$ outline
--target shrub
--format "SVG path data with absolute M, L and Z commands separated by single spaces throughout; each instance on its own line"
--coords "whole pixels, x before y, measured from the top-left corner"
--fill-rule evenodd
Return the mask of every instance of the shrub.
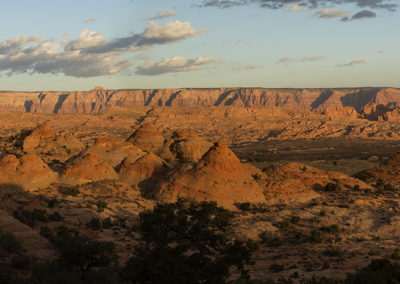
M 51 221 L 57 222 L 58 221 L 62 221 L 63 219 L 63 218 L 58 212 L 54 212 L 54 213 L 48 216 L 48 220 Z
M 202 202 L 198 203 L 180 198 L 177 202 L 168 204 L 157 204 L 153 210 L 147 210 L 140 213 L 140 224 L 138 229 L 141 234 L 143 244 L 136 247 L 133 256 L 128 262 L 123 271 L 125 280 L 135 283 L 171 283 L 172 278 L 174 283 L 224 283 L 230 274 L 230 269 L 235 267 L 240 274 L 242 278 L 248 278 L 248 272 L 244 265 L 250 264 L 251 253 L 256 247 L 256 243 L 252 241 L 241 241 L 228 239 L 225 231 L 234 216 L 232 212 L 217 206 L 216 202 Z
M 340 190 L 340 188 L 338 184 L 336 183 L 329 183 L 324 187 L 324 191 L 329 192 L 334 192 Z
M 116 257 L 114 251 L 115 245 L 111 242 L 107 242 L 92 240 L 85 236 L 75 236 L 68 235 L 60 237 L 56 237 L 53 242 L 60 252 L 59 263 L 67 267 L 75 268 L 80 272 L 81 280 L 85 280 L 87 273 L 94 268 L 102 268 L 110 266 Z
M 106 229 L 112 227 L 113 225 L 113 224 L 110 217 L 108 217 L 104 219 L 102 223 L 102 227 Z
M 96 204 L 99 212 L 100 212 L 104 211 L 105 207 L 106 209 L 108 205 L 107 202 L 99 200 Z
M 101 227 L 101 223 L 99 219 L 97 218 L 92 218 L 86 225 L 87 228 L 91 228 L 93 230 L 99 230 Z
M 16 238 L 12 233 L 6 232 L 2 232 L 0 229 L 0 246 L 6 251 L 10 253 L 17 253 L 21 251 L 22 250 L 22 246 L 20 241 L 16 239 Z
M 279 234 L 270 232 L 269 231 L 265 231 L 261 233 L 260 232 L 259 236 L 261 240 L 261 243 L 267 246 L 272 247 L 276 247 L 282 244 L 282 238 Z

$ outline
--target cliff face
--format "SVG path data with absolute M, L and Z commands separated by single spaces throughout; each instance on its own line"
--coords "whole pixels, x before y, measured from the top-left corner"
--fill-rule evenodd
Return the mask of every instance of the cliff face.
M 101 88 L 96 88 L 90 91 L 64 92 L 0 92 L 0 111 L 40 112 L 45 113 L 96 113 L 115 106 L 125 107 L 142 106 L 182 106 L 187 107 L 230 106 L 253 107 L 283 107 L 293 109 L 309 110 L 320 113 L 325 113 L 331 116 L 344 116 L 367 118 L 373 120 L 398 120 L 398 115 L 390 114 L 400 106 L 400 89 L 388 88 L 331 89 L 279 89 L 245 88 L 195 89 L 165 89 L 143 90 L 105 90 Z

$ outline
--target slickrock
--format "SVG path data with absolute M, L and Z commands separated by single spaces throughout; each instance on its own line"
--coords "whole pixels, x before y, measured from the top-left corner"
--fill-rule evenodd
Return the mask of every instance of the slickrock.
M 400 152 L 397 152 L 395 155 L 380 165 L 373 168 L 365 170 L 354 175 L 355 176 L 363 179 L 369 182 L 375 182 L 380 179 L 387 183 L 400 183 Z
M 214 144 L 193 168 L 186 169 L 172 173 L 167 179 L 159 184 L 156 195 L 159 200 L 164 201 L 172 201 L 180 197 L 187 197 L 199 200 L 215 201 L 222 206 L 227 208 L 234 209 L 236 203 L 250 202 L 259 203 L 265 201 L 262 187 L 251 175 L 231 150 L 224 144 L 220 142 Z
M 94 113 L 104 111 L 113 107 L 163 106 L 168 107 L 208 107 L 215 106 L 260 107 L 270 107 L 274 106 L 302 110 L 309 110 L 320 113 L 324 112 L 329 108 L 336 107 L 345 109 L 349 107 L 353 108 L 363 117 L 363 109 L 373 104 L 389 107 L 400 105 L 400 90 L 393 88 L 338 88 L 316 89 L 277 89 L 255 88 L 228 88 L 206 89 L 159 89 L 137 90 L 110 90 L 97 87 L 89 91 L 63 92 L 0 92 L 0 111 L 38 112 L 51 113 Z M 353 111 L 341 109 L 340 114 L 346 116 L 355 117 Z M 365 115 L 364 116 L 375 120 L 374 116 Z
M 140 157 L 133 155 L 129 156 L 122 161 L 119 167 L 119 173 L 122 178 L 128 181 L 133 182 L 139 182 L 146 179 L 151 178 L 155 181 L 159 180 L 162 176 L 169 168 L 168 164 L 162 159 L 154 154 L 150 152 Z
M 91 153 L 86 153 L 72 158 L 66 162 L 66 167 L 62 173 L 63 177 L 68 179 L 73 183 L 82 183 L 107 179 L 118 179 L 118 175 L 115 171 L 113 167 L 108 163 L 99 157 L 95 154 Z
M 162 148 L 164 144 L 165 139 L 161 133 L 155 129 L 151 123 L 144 123 L 129 137 L 128 137 L 127 141 L 133 144 L 143 150 L 150 151 L 155 153 L 159 152 Z
M 353 107 L 347 106 L 344 107 L 339 105 L 336 105 L 332 106 L 328 106 L 323 113 L 324 114 L 331 117 L 346 117 L 355 119 L 358 118 L 358 114 L 356 110 Z
M 0 161 L 0 184 L 14 184 L 19 185 L 23 187 L 27 190 L 31 190 L 35 189 L 39 187 L 43 187 L 47 186 L 51 183 L 56 181 L 58 175 L 50 169 L 46 163 L 39 157 L 33 154 L 26 154 L 19 158 L 14 155 L 8 154 L 3 157 Z
M 4 211 L 0 209 L 0 227 L 3 232 L 7 232 L 13 234 L 18 240 L 22 242 L 22 246 L 27 253 L 27 254 L 43 261 L 49 261 L 55 259 L 55 252 L 52 246 L 49 241 L 43 238 L 40 234 L 29 227 L 10 216 Z
M 129 156 L 137 158 L 136 159 L 146 154 L 143 151 L 131 143 L 122 140 L 114 137 L 100 137 L 95 140 L 94 144 L 83 151 L 83 154 L 87 153 L 91 153 L 95 154 L 102 159 L 108 162 L 111 166 L 115 167 L 120 164 L 122 160 Z
M 53 155 L 57 155 L 60 161 L 64 161 L 70 157 L 77 154 L 84 149 L 84 145 L 77 138 L 70 134 L 64 135 L 56 133 L 48 123 L 44 123 L 39 125 L 23 138 L 22 145 L 23 150 L 29 153 L 33 153 L 47 160 L 51 160 Z
M 266 187 L 267 187 L 266 195 L 270 197 L 295 197 L 302 196 L 310 198 L 318 196 L 314 190 L 321 190 L 329 183 L 334 183 L 345 189 L 352 189 L 356 184 L 362 189 L 371 189 L 371 186 L 362 181 L 339 172 L 325 171 L 299 163 L 291 162 L 282 162 L 268 167 L 264 172 L 267 177 Z
M 174 158 L 184 162 L 198 162 L 200 159 L 207 151 L 212 145 L 202 138 L 194 131 L 190 129 L 182 129 L 174 132 L 172 136 L 172 141 L 170 142 L 169 149 Z

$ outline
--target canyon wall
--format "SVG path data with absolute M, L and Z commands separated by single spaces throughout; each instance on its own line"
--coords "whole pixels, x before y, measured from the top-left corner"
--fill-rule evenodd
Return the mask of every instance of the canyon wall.
M 362 88 L 300 89 L 276 89 L 254 88 L 228 88 L 206 89 L 184 89 L 110 90 L 97 87 L 90 91 L 60 92 L 0 92 L 0 111 L 40 112 L 45 113 L 98 113 L 111 107 L 158 106 L 178 106 L 191 107 L 228 106 L 251 107 L 280 107 L 313 111 L 319 113 L 324 113 L 330 116 L 340 116 L 366 118 L 370 120 L 400 120 L 400 89 L 390 88 Z

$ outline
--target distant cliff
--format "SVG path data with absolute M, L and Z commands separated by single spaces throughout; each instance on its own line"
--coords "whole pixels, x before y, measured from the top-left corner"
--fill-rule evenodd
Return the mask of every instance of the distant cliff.
M 115 106 L 125 107 L 144 106 L 200 106 L 204 107 L 211 106 L 227 106 L 254 107 L 273 106 L 314 111 L 332 116 L 342 116 L 366 118 L 372 120 L 400 120 L 400 89 L 390 88 L 357 88 L 349 89 L 345 88 L 331 89 L 281 89 L 245 88 L 192 89 L 117 90 L 107 90 L 98 87 L 90 91 L 64 92 L 0 92 L 0 111 L 40 112 L 45 113 L 96 113 Z

